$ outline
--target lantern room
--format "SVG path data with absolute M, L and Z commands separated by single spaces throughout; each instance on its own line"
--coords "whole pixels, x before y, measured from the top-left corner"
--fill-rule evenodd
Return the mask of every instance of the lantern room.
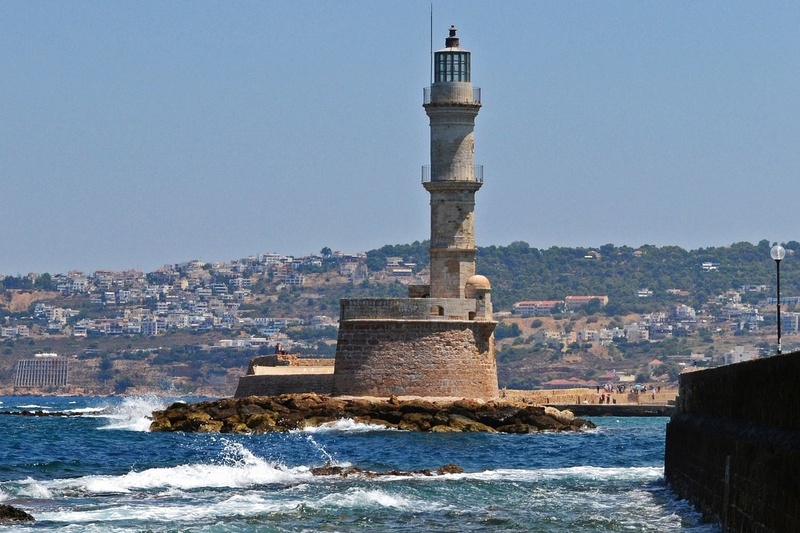
M 470 52 L 460 48 L 455 26 L 451 25 L 445 48 L 434 53 L 434 83 L 447 82 L 470 82 Z

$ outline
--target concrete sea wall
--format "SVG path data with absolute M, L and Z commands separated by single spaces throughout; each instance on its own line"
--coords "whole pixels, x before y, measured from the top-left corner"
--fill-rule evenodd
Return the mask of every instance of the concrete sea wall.
M 676 411 L 666 427 L 665 478 L 678 496 L 689 500 L 710 519 L 721 522 L 725 531 L 750 532 L 779 532 L 800 531 L 800 352 L 788 354 L 681 375 Z

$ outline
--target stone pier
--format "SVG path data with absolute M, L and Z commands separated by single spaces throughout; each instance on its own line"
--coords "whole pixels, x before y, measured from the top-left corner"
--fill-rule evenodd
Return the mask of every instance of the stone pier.
M 668 483 L 679 496 L 688 500 L 709 519 L 720 522 L 725 531 L 748 532 L 781 532 L 800 531 L 800 352 L 787 354 L 705 370 L 682 374 L 675 413 L 668 424 L 666 433 L 665 476 Z

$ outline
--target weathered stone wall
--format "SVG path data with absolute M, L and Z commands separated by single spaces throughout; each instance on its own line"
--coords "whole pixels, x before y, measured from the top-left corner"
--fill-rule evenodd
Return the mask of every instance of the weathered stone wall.
M 681 375 L 676 411 L 667 427 L 665 462 L 665 477 L 675 492 L 681 497 L 689 500 L 708 517 L 718 520 L 727 531 L 779 532 L 800 531 L 800 352 L 788 354 Z
M 333 373 L 306 373 L 304 374 L 247 375 L 240 378 L 234 397 L 238 398 L 250 396 L 273 396 L 283 394 L 296 394 L 310 392 L 315 392 L 319 394 L 332 394 L 333 388 Z
M 358 299 L 341 299 L 340 316 L 340 322 L 355 319 L 388 319 L 467 320 L 471 313 L 475 314 L 477 309 L 477 302 L 473 299 L 469 300 L 456 298 L 362 298 Z
M 373 320 L 345 320 L 340 323 L 334 378 L 334 395 L 388 396 L 393 394 L 446 397 L 492 398 L 498 396 L 493 330 L 497 323 L 488 321 Z

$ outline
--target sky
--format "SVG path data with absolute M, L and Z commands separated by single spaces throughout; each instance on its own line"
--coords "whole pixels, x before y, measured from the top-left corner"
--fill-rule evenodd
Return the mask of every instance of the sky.
M 222 261 L 270 252 L 304 256 L 328 247 L 350 253 L 429 238 L 429 196 L 420 184 L 420 167 L 429 163 L 429 126 L 422 104 L 423 88 L 430 83 L 431 1 L 206 1 L 140 2 L 4 0 L 0 12 L 0 274 L 136 268 L 146 271 L 187 260 Z M 800 240 L 800 211 L 796 194 L 800 164 L 800 2 L 691 1 L 651 2 L 527 1 L 438 1 L 433 2 L 433 49 L 442 48 L 450 24 L 457 26 L 462 48 L 472 51 L 472 81 L 483 93 L 475 130 L 475 162 L 484 166 L 484 186 L 476 195 L 476 242 L 479 247 L 524 241 L 532 246 L 675 245 L 690 249 L 747 242 Z

